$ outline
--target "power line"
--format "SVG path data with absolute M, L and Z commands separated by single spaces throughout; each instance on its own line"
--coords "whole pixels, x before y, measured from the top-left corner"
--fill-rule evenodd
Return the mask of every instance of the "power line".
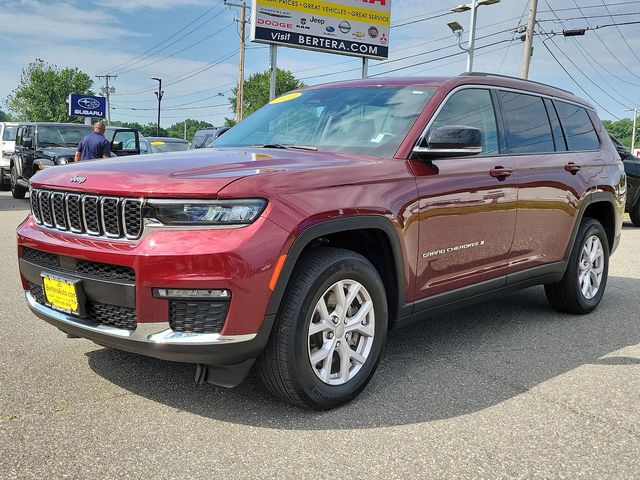
M 616 23 L 610 10 L 606 3 L 602 0 L 601 1 L 603 5 L 610 17 L 613 23 L 614 23 L 619 34 L 622 38 L 624 42 L 634 57 L 640 62 L 640 59 L 633 49 L 629 44 L 626 38 L 622 32 L 620 28 Z
M 173 38 L 204 17 L 224 2 L 220 0 L 218 3 L 208 9 L 202 14 L 197 17 L 192 21 L 170 36 L 146 50 L 140 54 L 126 61 L 112 67 L 108 69 L 97 73 L 102 73 L 105 71 L 109 71 L 113 70 L 120 69 L 125 66 L 128 66 L 131 62 L 136 60 L 146 55 L 165 43 Z

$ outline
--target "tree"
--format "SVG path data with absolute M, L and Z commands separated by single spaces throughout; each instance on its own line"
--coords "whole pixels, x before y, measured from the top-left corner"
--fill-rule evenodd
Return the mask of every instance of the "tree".
M 614 121 L 606 120 L 602 122 L 604 126 L 609 133 L 615 137 L 629 149 L 631 149 L 631 145 L 633 128 L 633 123 L 632 119 L 625 118 L 620 120 Z
M 139 131 L 143 136 L 148 137 L 155 137 L 157 134 L 157 128 L 156 123 L 149 123 L 144 125 L 137 122 L 131 122 L 113 121 L 109 124 L 112 126 L 118 127 L 135 129 Z M 168 136 L 168 132 L 165 128 L 160 128 L 160 136 Z
M 19 85 L 9 96 L 6 103 L 10 110 L 16 113 L 17 119 L 21 121 L 45 121 L 68 122 L 78 121 L 78 118 L 68 116 L 68 97 L 71 93 L 84 94 L 92 94 L 91 89 L 93 82 L 89 76 L 76 68 L 59 69 L 56 65 L 47 64 L 43 60 L 37 59 L 23 69 Z
M 12 116 L 0 109 L 0 122 L 7 122 L 12 121 Z
M 168 128 L 167 132 L 168 136 L 178 138 L 184 138 L 185 122 L 187 127 L 187 140 L 190 142 L 197 131 L 206 128 L 214 126 L 204 121 L 197 120 L 193 119 L 186 119 L 185 121 L 179 122 L 174 124 Z
M 243 116 L 245 118 L 266 104 L 269 100 L 270 71 L 253 74 L 244 82 L 243 103 Z M 277 69 L 276 96 L 279 96 L 292 90 L 296 90 L 305 86 L 303 82 L 295 78 L 292 72 L 287 70 Z M 237 115 L 237 85 L 233 91 L 233 95 L 230 100 L 233 112 Z M 231 119 L 225 119 L 225 126 L 232 126 L 236 122 Z

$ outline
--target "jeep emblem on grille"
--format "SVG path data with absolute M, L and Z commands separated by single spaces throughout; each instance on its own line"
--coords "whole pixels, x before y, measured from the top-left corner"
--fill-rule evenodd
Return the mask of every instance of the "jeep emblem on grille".
M 75 176 L 71 178 L 70 177 L 70 182 L 81 184 L 85 182 L 86 180 L 86 178 L 81 176 Z

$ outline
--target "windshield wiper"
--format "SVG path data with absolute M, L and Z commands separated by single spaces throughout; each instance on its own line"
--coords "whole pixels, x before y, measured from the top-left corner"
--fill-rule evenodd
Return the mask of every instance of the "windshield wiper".
M 289 149 L 296 149 L 312 151 L 318 151 L 318 148 L 314 146 L 305 145 L 283 144 L 275 143 L 270 144 L 265 144 L 257 146 L 260 148 L 266 148 Z

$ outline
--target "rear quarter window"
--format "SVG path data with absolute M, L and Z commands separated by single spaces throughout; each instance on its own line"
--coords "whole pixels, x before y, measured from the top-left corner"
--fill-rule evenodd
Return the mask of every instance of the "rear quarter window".
M 559 101 L 554 101 L 559 118 L 564 130 L 569 150 L 576 151 L 583 151 L 596 150 L 600 148 L 600 142 L 592 122 L 586 109 L 577 105 L 567 103 Z

